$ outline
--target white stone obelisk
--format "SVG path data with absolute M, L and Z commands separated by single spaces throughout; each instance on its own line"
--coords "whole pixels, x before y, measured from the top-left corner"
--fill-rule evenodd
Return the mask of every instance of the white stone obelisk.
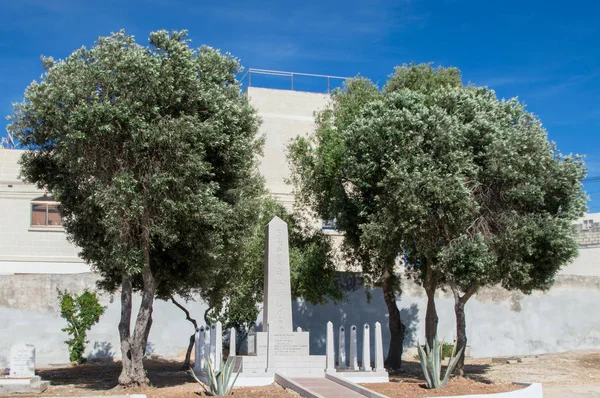
M 338 350 L 338 368 L 343 370 L 346 369 L 346 353 L 345 332 L 345 328 L 342 326 L 339 327 Z
M 363 327 L 363 334 L 362 357 L 362 363 L 361 370 L 366 371 L 372 371 L 371 365 L 370 344 L 370 327 L 366 322 Z
M 286 223 L 278 217 L 274 217 L 269 223 L 266 228 L 265 251 L 263 325 L 267 325 L 267 332 L 281 332 L 288 333 L 293 332 L 292 317 L 291 285 L 290 280 L 289 254 L 288 241 L 288 227 Z
M 222 360 L 222 351 L 223 347 L 222 334 L 222 323 L 219 321 L 217 321 L 215 326 L 215 360 L 214 364 L 215 368 L 213 369 L 217 370 L 219 369 L 219 365 Z
M 210 326 L 205 324 L 204 329 L 204 347 L 202 361 L 202 370 L 205 371 L 207 370 L 207 359 L 210 355 L 210 346 L 211 348 L 210 341 Z
M 210 359 L 213 369 L 215 369 L 216 355 L 215 348 L 216 350 L 216 326 L 217 325 L 214 324 L 210 325 L 210 348 L 209 355 Z
M 273 371 L 274 365 L 274 356 L 275 358 L 274 349 L 274 342 L 275 344 L 274 333 L 275 333 L 271 327 L 267 323 L 267 331 L 268 329 L 267 336 L 267 366 L 266 371 L 269 372 Z
M 358 370 L 357 347 L 357 329 L 355 325 L 352 325 L 350 332 L 350 343 L 349 364 L 348 369 L 353 370 Z
M 205 337 L 204 326 L 200 326 L 197 330 L 195 338 L 195 359 L 193 371 L 197 373 L 204 371 L 205 367 Z
M 330 320 L 327 324 L 326 337 L 326 372 L 331 372 L 335 371 L 335 360 L 334 337 L 333 324 Z
M 374 347 L 375 353 L 375 371 L 377 372 L 381 371 L 385 371 L 384 363 L 383 350 L 382 337 L 382 333 L 381 324 L 377 321 L 374 326 L 374 335 L 375 343 Z
M 230 328 L 229 339 L 229 356 L 236 356 L 236 329 L 233 327 Z

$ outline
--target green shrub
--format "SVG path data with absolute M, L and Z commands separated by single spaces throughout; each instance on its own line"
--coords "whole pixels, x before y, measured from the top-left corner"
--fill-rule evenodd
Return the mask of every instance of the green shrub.
M 441 359 L 445 359 L 450 357 L 453 355 L 454 345 L 450 343 L 447 343 L 441 340 L 440 344 L 442 349 Z M 420 356 L 418 354 L 413 356 L 414 360 L 419 360 Z M 425 345 L 420 345 L 423 350 L 425 349 Z
M 60 301 L 60 307 L 61 317 L 67 321 L 68 326 L 60 330 L 68 333 L 72 337 L 64 342 L 69 346 L 69 356 L 71 362 L 84 363 L 86 358 L 83 358 L 85 347 L 88 342 L 86 339 L 87 333 L 94 324 L 98 322 L 100 317 L 104 312 L 106 307 L 100 306 L 96 293 L 90 292 L 86 290 L 79 296 L 70 295 L 66 290 L 62 292 L 58 289 L 58 297 Z

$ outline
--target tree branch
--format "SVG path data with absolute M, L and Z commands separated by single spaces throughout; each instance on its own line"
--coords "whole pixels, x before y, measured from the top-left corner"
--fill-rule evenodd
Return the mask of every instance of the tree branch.
M 186 317 L 186 320 L 190 321 L 194 326 L 195 331 L 197 329 L 198 329 L 197 323 L 195 319 L 191 318 L 190 315 L 189 311 L 178 302 L 174 299 L 173 295 L 170 295 L 169 297 L 172 302 L 185 313 Z

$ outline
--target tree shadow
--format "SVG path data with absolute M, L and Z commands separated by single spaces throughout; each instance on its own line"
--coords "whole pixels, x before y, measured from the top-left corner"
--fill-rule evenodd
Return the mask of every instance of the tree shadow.
M 113 351 L 113 347 L 111 343 L 106 341 L 99 342 L 95 341 L 90 353 L 87 357 L 88 360 L 93 362 L 98 361 L 113 361 L 115 354 Z
M 310 355 L 324 355 L 326 346 L 326 325 L 330 320 L 334 326 L 334 346 L 337 352 L 340 326 L 344 326 L 346 330 L 346 351 L 348 354 L 350 341 L 349 330 L 352 325 L 356 325 L 359 331 L 357 337 L 357 352 L 362 353 L 362 333 L 364 323 L 370 325 L 371 330 L 376 322 L 381 323 L 384 355 L 387 355 L 387 347 L 389 347 L 390 335 L 388 324 L 388 313 L 381 289 L 372 289 L 367 296 L 365 289 L 357 289 L 348 293 L 344 301 L 338 303 L 330 301 L 322 305 L 314 305 L 300 299 L 294 300 L 292 304 L 293 328 L 301 327 L 305 331 L 310 331 Z M 406 328 L 404 347 L 415 346 L 417 332 L 419 309 L 415 303 L 409 307 L 401 309 L 401 319 Z M 374 360 L 374 337 L 371 331 L 370 339 L 371 347 L 371 359 Z
M 395 383 L 393 382 L 402 383 L 409 382 L 420 383 L 424 382 L 423 372 L 419 360 L 403 360 L 402 363 L 401 369 L 390 372 L 390 382 Z M 482 364 L 468 364 L 468 361 L 465 366 L 466 377 L 477 382 L 488 384 L 493 384 L 493 381 L 486 376 L 488 371 L 491 367 L 490 365 Z M 447 359 L 443 361 L 442 370 L 442 375 L 445 375 Z
M 75 388 L 102 391 L 114 389 L 118 389 L 118 378 L 121 371 L 121 361 L 117 360 L 112 362 L 96 363 L 89 363 L 81 365 L 39 370 L 37 373 L 44 380 L 50 381 L 53 386 L 72 386 Z M 173 361 L 160 358 L 144 359 L 144 366 L 147 371 L 147 375 L 152 386 L 158 388 L 177 386 L 190 383 L 196 383 L 188 372 L 180 370 L 184 361 Z

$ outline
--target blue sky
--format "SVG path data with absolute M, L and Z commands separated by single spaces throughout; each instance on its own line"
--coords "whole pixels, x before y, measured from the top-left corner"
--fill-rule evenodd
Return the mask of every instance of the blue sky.
M 586 154 L 589 176 L 600 176 L 600 4 L 594 1 L 522 0 L 489 1 L 427 0 L 263 1 L 137 0 L 0 0 L 0 115 L 11 114 L 11 103 L 21 100 L 24 88 L 41 74 L 39 58 L 41 54 L 62 58 L 81 45 L 91 46 L 96 38 L 124 28 L 145 45 L 149 32 L 158 29 L 188 29 L 194 45 L 207 44 L 232 53 L 247 67 L 347 76 L 362 75 L 382 84 L 395 65 L 412 62 L 425 62 L 461 68 L 465 81 L 494 88 L 500 97 L 518 97 L 527 104 L 530 111 L 538 114 L 561 152 Z M 600 182 L 586 185 L 591 198 L 590 211 L 600 212 Z M 5 121 L 0 120 L 0 135 L 4 137 Z

